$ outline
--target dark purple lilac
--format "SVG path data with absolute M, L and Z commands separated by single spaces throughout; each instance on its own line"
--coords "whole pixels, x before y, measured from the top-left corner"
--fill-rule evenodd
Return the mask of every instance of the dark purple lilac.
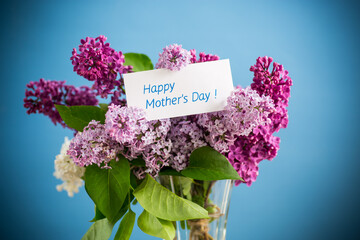
M 41 79 L 37 82 L 31 82 L 26 85 L 28 89 L 25 90 L 24 106 L 27 110 L 27 114 L 37 113 L 41 113 L 50 118 L 55 125 L 58 123 L 65 127 L 66 125 L 61 118 L 58 112 L 55 107 L 55 104 L 62 105 L 72 106 L 77 105 L 97 105 L 98 101 L 94 92 L 89 87 L 85 86 L 77 88 L 71 85 L 66 85 L 64 81 L 54 81 Z
M 118 52 L 111 48 L 109 43 L 104 42 L 108 39 L 104 36 L 100 36 L 95 38 L 86 37 L 86 40 L 82 39 L 78 49 L 78 51 L 74 48 L 72 52 L 72 56 L 70 59 L 74 66 L 73 70 L 79 75 L 91 81 L 94 81 L 92 88 L 96 90 L 98 95 L 105 99 L 108 94 L 112 94 L 112 90 L 120 85 L 117 76 L 132 70 L 132 66 L 125 66 L 123 65 L 125 61 L 124 56 L 121 51 Z

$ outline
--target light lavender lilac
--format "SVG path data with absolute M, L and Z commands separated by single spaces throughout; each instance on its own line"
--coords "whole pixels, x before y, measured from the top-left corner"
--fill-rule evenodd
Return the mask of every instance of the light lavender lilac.
M 205 130 L 205 138 L 209 145 L 221 153 L 226 155 L 229 151 L 229 147 L 235 142 L 238 136 L 246 136 L 250 134 L 254 128 L 259 125 L 268 123 L 270 121 L 267 117 L 272 110 L 273 112 L 273 104 L 271 99 L 267 97 L 260 97 L 255 91 L 248 88 L 243 89 L 241 88 L 236 88 L 227 99 L 227 105 L 224 111 L 202 114 L 198 115 L 198 124 Z
M 271 123 L 271 120 L 267 117 L 275 110 L 274 107 L 273 100 L 266 96 L 261 96 L 254 90 L 249 87 L 242 89 L 240 86 L 233 91 L 227 99 L 227 104 L 225 108 L 225 114 L 224 119 L 227 130 L 233 135 L 240 136 L 246 136 L 250 134 L 254 128 L 260 125 L 265 125 Z
M 164 47 L 163 52 L 159 54 L 159 58 L 157 63 L 155 67 L 158 68 L 156 69 L 163 68 L 168 69 L 172 71 L 178 71 L 187 66 L 190 62 L 191 55 L 189 51 L 185 49 L 182 48 L 182 45 L 174 44 Z
M 179 171 L 183 170 L 187 167 L 189 162 L 189 158 L 193 150 L 200 147 L 207 145 L 204 138 L 202 130 L 200 128 L 193 119 L 193 116 L 189 116 L 187 117 L 180 117 L 171 119 L 171 128 L 169 132 L 168 136 L 172 143 L 172 147 L 170 157 L 170 166 Z
M 146 120 L 144 111 L 138 108 L 124 107 L 117 105 L 111 104 L 106 115 L 105 127 L 106 131 L 112 139 L 116 141 L 124 147 L 122 154 L 130 160 L 140 157 L 142 157 L 146 165 L 146 172 L 154 176 L 156 176 L 163 166 L 167 166 L 170 156 L 171 147 L 172 145 L 170 140 L 166 137 L 171 124 L 169 119 L 165 119 L 150 121 Z M 138 177 L 142 174 L 138 173 Z
M 82 132 L 78 132 L 75 136 L 70 143 L 69 149 L 67 153 L 73 160 L 75 164 L 82 167 L 95 164 L 103 168 L 109 168 L 108 163 L 113 159 L 117 159 L 117 154 L 123 150 L 123 146 L 122 146 L 117 142 L 111 139 L 109 135 L 105 130 L 105 126 L 98 121 L 92 120 L 84 129 Z

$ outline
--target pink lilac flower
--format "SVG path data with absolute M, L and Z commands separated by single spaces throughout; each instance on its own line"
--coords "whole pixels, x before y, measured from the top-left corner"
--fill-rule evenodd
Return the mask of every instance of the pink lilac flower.
M 188 165 L 190 156 L 193 150 L 200 147 L 208 145 L 206 144 L 202 131 L 196 123 L 196 122 L 191 120 L 191 117 L 179 117 L 171 119 L 171 128 L 169 132 L 168 136 L 172 143 L 172 148 L 170 158 L 170 166 L 179 171 L 185 169 Z
M 159 69 L 159 68 L 163 68 L 168 69 L 172 71 L 178 71 L 190 64 L 190 58 L 191 56 L 189 51 L 185 49 L 182 48 L 182 45 L 174 44 L 173 45 L 165 46 L 167 47 L 163 48 L 163 52 L 159 54 L 159 59 L 155 67 Z
M 134 159 L 141 156 L 145 162 L 147 168 L 144 170 L 155 177 L 163 166 L 167 166 L 170 155 L 171 147 L 171 142 L 166 137 L 171 124 L 169 119 L 164 119 L 151 121 L 147 121 L 145 117 L 145 113 L 142 109 L 127 107 L 122 107 L 118 105 L 111 104 L 107 113 L 106 114 L 105 127 L 106 131 L 112 139 L 116 141 L 124 147 L 122 154 L 130 160 Z M 142 174 L 138 174 L 139 177 Z
M 91 81 L 95 81 L 92 88 L 97 90 L 98 94 L 104 98 L 108 96 L 115 87 L 120 85 L 117 79 L 118 74 L 126 73 L 130 71 L 132 67 L 123 65 L 125 61 L 124 56 L 121 51 L 118 52 L 111 48 L 109 43 L 104 42 L 108 39 L 104 36 L 100 36 L 96 38 L 92 38 L 88 37 L 81 40 L 81 45 L 79 45 L 79 53 L 74 47 L 71 59 L 74 66 L 74 70 L 79 75 Z
M 105 130 L 105 126 L 97 121 L 93 120 L 84 128 L 83 132 L 78 132 L 75 136 L 71 141 L 67 154 L 72 158 L 75 164 L 82 167 L 94 164 L 98 165 L 99 167 L 108 168 L 108 163 L 112 160 L 117 158 L 117 154 L 123 150 L 123 147 L 117 142 L 112 140 Z
M 62 105 L 72 106 L 77 105 L 97 105 L 98 101 L 94 92 L 88 87 L 84 86 L 77 88 L 71 85 L 66 85 L 64 81 L 53 81 L 41 79 L 37 82 L 31 82 L 25 86 L 29 89 L 26 89 L 25 94 L 24 103 L 24 107 L 28 109 L 27 112 L 28 114 L 37 113 L 41 113 L 50 118 L 55 125 L 58 123 L 65 127 L 67 125 L 64 123 L 55 107 L 55 104 Z
M 190 63 L 206 62 L 211 61 L 215 61 L 220 59 L 219 56 L 210 54 L 205 54 L 204 52 L 200 52 L 199 54 L 199 58 L 197 59 L 196 55 L 196 51 L 197 50 L 193 49 L 191 50 L 190 51 L 191 57 L 190 61 L 192 62 Z

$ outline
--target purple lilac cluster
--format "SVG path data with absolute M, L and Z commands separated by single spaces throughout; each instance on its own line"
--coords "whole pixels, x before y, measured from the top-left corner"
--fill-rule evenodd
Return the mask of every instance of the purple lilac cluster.
M 66 125 L 55 108 L 55 104 L 62 105 L 72 106 L 77 105 L 97 105 L 98 101 L 94 92 L 87 86 L 83 86 L 78 88 L 71 85 L 66 85 L 64 81 L 54 81 L 41 79 L 36 82 L 31 82 L 26 85 L 27 88 L 25 92 L 24 107 L 27 108 L 27 114 L 37 113 L 41 113 L 50 118 L 55 125 L 58 123 L 65 127 Z
M 74 66 L 74 70 L 79 75 L 91 81 L 95 81 L 92 88 L 97 90 L 98 95 L 104 98 L 109 94 L 112 94 L 112 90 L 116 87 L 121 88 L 121 83 L 116 79 L 119 73 L 120 74 L 129 72 L 132 68 L 131 66 L 124 66 L 125 59 L 121 51 L 118 52 L 111 48 L 109 43 L 104 42 L 108 39 L 104 36 L 100 36 L 96 38 L 92 38 L 88 37 L 81 40 L 78 52 L 74 47 L 71 59 Z
M 157 63 L 155 67 L 159 69 L 159 68 L 163 68 L 168 69 L 172 71 L 178 71 L 187 66 L 190 62 L 191 55 L 189 51 L 185 49 L 182 48 L 182 45 L 174 44 L 164 47 L 163 52 L 159 54 L 159 58 Z
M 249 186 L 255 181 L 258 174 L 258 166 L 261 161 L 266 159 L 271 160 L 276 156 L 279 148 L 280 138 L 268 134 L 268 126 L 258 126 L 252 133 L 247 136 L 239 136 L 236 140 L 233 145 L 229 147 L 228 159 L 235 169 L 244 180 L 245 183 Z M 236 185 L 243 183 L 240 181 L 236 181 Z
M 82 167 L 90 165 L 95 164 L 104 168 L 109 168 L 108 163 L 113 159 L 117 159 L 117 154 L 124 148 L 117 142 L 112 140 L 105 130 L 105 126 L 97 121 L 93 120 L 84 128 L 83 132 L 78 132 L 75 136 L 71 141 L 67 153 L 73 160 L 75 164 Z
M 210 54 L 205 54 L 204 52 L 200 52 L 199 54 L 199 58 L 197 60 L 196 51 L 197 50 L 193 49 L 191 50 L 190 51 L 191 57 L 190 61 L 192 62 L 190 63 L 206 62 L 211 61 L 215 61 L 220 59 L 219 56 Z
M 106 115 L 105 129 L 106 129 L 111 138 L 123 145 L 130 145 L 134 144 L 141 132 L 146 130 L 148 128 L 146 119 L 145 118 L 145 112 L 141 109 L 130 107 L 122 107 L 117 105 L 111 104 L 108 108 Z M 144 149 L 139 149 L 140 151 Z
M 122 107 L 118 105 L 111 104 L 107 110 L 105 124 L 101 124 L 95 121 L 90 122 L 83 132 L 79 132 L 71 142 L 67 154 L 71 156 L 75 163 L 79 166 L 87 166 L 93 164 L 104 167 L 108 167 L 108 162 L 113 159 L 117 159 L 117 155 L 121 154 L 125 157 L 130 160 L 141 157 L 145 162 L 145 168 L 134 168 L 136 176 L 140 178 L 144 177 L 146 172 L 155 177 L 163 166 L 168 166 L 171 155 L 172 142 L 167 135 L 170 129 L 171 123 L 169 119 L 147 121 L 143 110 L 135 108 Z
M 229 152 L 229 147 L 234 144 L 238 136 L 247 136 L 259 125 L 265 124 L 270 121 L 268 118 L 269 113 L 273 111 L 273 103 L 271 99 L 267 97 L 260 97 L 257 92 L 249 88 L 244 89 L 239 87 L 233 91 L 227 100 L 227 105 L 224 111 L 202 114 L 198 115 L 198 124 L 205 130 L 205 138 L 211 147 L 225 155 Z
M 111 94 L 111 104 L 107 113 L 105 124 L 93 121 L 74 137 L 67 152 L 78 166 L 87 166 L 93 164 L 107 168 L 110 161 L 121 154 L 130 160 L 140 157 L 145 161 L 146 167 L 137 167 L 133 170 L 137 177 L 142 178 L 147 173 L 156 176 L 162 167 L 170 165 L 179 172 L 187 167 L 190 155 L 193 150 L 202 146 L 209 145 L 227 157 L 247 185 L 251 185 L 257 178 L 260 162 L 265 159 L 271 160 L 276 156 L 279 148 L 280 139 L 272 134 L 287 126 L 288 120 L 287 108 L 292 81 L 287 72 L 282 66 L 274 62 L 271 69 L 272 58 L 264 57 L 259 57 L 254 65 L 250 69 L 254 74 L 253 82 L 250 87 L 244 89 L 239 87 L 232 92 L 227 101 L 227 105 L 224 111 L 177 118 L 147 121 L 142 110 L 129 107 L 125 107 L 126 103 L 123 97 L 125 93 L 122 74 L 131 71 L 132 66 L 124 66 L 124 55 L 112 49 L 104 36 L 100 36 L 96 38 L 87 38 L 81 41 L 78 53 L 75 48 L 71 58 L 76 72 L 87 79 L 94 82 L 92 89 L 85 87 L 76 88 L 67 84 L 63 81 L 46 81 L 42 79 L 38 82 L 31 82 L 27 85 L 26 96 L 24 103 L 28 113 L 42 113 L 50 117 L 53 122 L 66 126 L 53 104 L 74 105 L 98 105 L 94 89 L 101 98 Z M 177 71 L 192 63 L 220 60 L 218 56 L 201 52 L 197 58 L 195 50 L 186 51 L 181 45 L 174 44 L 164 48 L 159 58 L 156 68 L 165 68 L 173 71 Z M 241 180 L 235 183 L 240 184 Z
M 227 157 L 242 178 L 249 187 L 256 179 L 258 175 L 258 165 L 261 161 L 266 159 L 271 160 L 276 156 L 279 149 L 280 138 L 272 135 L 273 133 L 279 131 L 279 129 L 287 127 L 288 119 L 287 108 L 290 95 L 290 87 L 292 84 L 292 80 L 288 75 L 288 71 L 284 70 L 283 66 L 274 62 L 272 71 L 268 70 L 273 59 L 268 57 L 259 57 L 257 60 L 255 65 L 250 68 L 250 71 L 254 72 L 253 84 L 251 84 L 251 88 L 259 93 L 260 96 L 267 96 L 273 100 L 274 104 L 274 110 L 268 116 L 271 122 L 258 126 L 247 136 L 239 136 L 231 147 Z M 242 182 L 237 180 L 236 184 L 240 184 Z
M 168 165 L 168 160 L 170 157 L 170 153 L 172 145 L 170 140 L 167 137 L 167 133 L 169 132 L 171 123 L 169 119 L 165 119 L 150 121 L 145 120 L 145 113 L 142 109 L 127 107 L 120 107 L 122 106 L 111 104 L 106 114 L 105 129 L 112 139 L 116 141 L 124 147 L 124 151 L 122 153 L 125 157 L 131 160 L 140 156 L 145 160 L 147 170 L 145 171 L 155 176 L 159 172 L 161 167 Z M 138 176 L 141 176 L 140 172 L 138 172 Z
M 171 128 L 169 132 L 168 136 L 172 143 L 171 155 L 170 156 L 170 166 L 179 171 L 185 169 L 188 165 L 190 154 L 197 148 L 207 145 L 204 138 L 202 130 L 200 128 L 193 119 L 193 116 L 189 116 L 187 117 L 180 117 L 171 119 Z
M 116 90 L 114 90 L 112 94 L 110 103 L 114 103 L 113 104 L 122 106 L 126 106 L 126 99 L 122 96 L 125 96 L 125 91 L 124 86 L 123 79 L 122 76 L 119 80 L 118 85 Z
M 270 65 L 273 60 L 271 57 L 265 57 L 259 57 L 257 60 L 255 65 L 250 68 L 250 71 L 254 72 L 253 84 L 251 84 L 251 88 L 257 91 L 261 95 L 269 96 L 273 99 L 276 109 L 276 110 L 270 117 L 272 120 L 272 131 L 278 131 L 282 128 L 286 128 L 288 123 L 288 116 L 286 107 L 288 106 L 288 102 L 290 97 L 290 88 L 292 85 L 292 79 L 288 75 L 288 71 L 284 69 L 283 65 L 274 62 L 273 65 L 272 71 L 269 70 Z
M 225 111 L 216 112 L 200 114 L 197 117 L 197 124 L 202 128 L 204 133 L 204 137 L 207 143 L 213 148 L 219 152 L 225 155 L 228 151 L 228 145 L 233 143 L 235 140 L 233 136 L 228 132 L 224 119 L 225 115 Z
M 227 104 L 225 109 L 226 113 L 224 117 L 224 122 L 225 120 L 227 130 L 233 135 L 240 136 L 247 136 L 251 133 L 254 128 L 261 125 L 265 125 L 271 123 L 271 120 L 267 117 L 275 110 L 273 102 L 268 96 L 260 96 L 256 91 L 249 88 L 250 87 L 243 89 L 239 87 L 233 91 L 227 100 Z

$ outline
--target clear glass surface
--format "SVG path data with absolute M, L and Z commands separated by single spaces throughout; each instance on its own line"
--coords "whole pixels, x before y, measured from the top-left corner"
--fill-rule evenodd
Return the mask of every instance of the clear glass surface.
M 226 230 L 227 220 L 233 182 L 232 180 L 204 181 L 193 180 L 188 178 L 175 176 L 161 176 L 158 180 L 161 184 L 179 196 L 192 201 L 200 205 L 209 211 L 210 219 L 201 219 L 182 221 L 176 222 L 176 236 L 174 240 L 226 240 Z

